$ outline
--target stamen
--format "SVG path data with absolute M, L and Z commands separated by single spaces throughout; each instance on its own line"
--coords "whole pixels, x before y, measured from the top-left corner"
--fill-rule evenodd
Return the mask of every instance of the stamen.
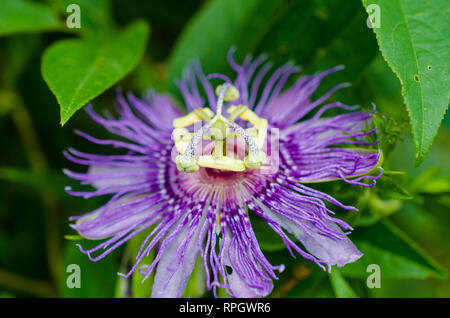
M 226 111 L 230 113 L 228 120 L 233 121 L 235 121 L 237 117 L 242 115 L 248 108 L 244 105 L 243 105 L 236 106 L 232 106 Z
M 184 172 L 196 172 L 199 168 L 199 167 L 195 159 L 195 149 L 197 145 L 200 141 L 203 134 L 203 131 L 209 128 L 213 122 L 211 121 L 204 126 L 199 129 L 194 135 L 183 154 L 176 157 L 176 164 L 179 171 Z
M 174 129 L 173 136 L 177 150 L 181 153 L 176 157 L 176 162 L 178 170 L 184 172 L 194 172 L 198 170 L 199 166 L 212 168 L 221 170 L 238 171 L 243 171 L 247 168 L 252 169 L 259 169 L 264 163 L 266 159 L 266 155 L 261 149 L 264 143 L 267 133 L 268 124 L 266 119 L 260 118 L 245 105 L 234 106 L 230 106 L 228 110 L 230 114 L 227 119 L 222 115 L 223 103 L 235 100 L 239 97 L 239 91 L 229 83 L 226 83 L 217 87 L 216 92 L 218 96 L 217 105 L 217 112 L 215 116 L 209 108 L 197 109 L 185 116 L 174 120 Z M 243 161 L 238 159 L 232 158 L 226 155 L 226 151 L 227 139 L 238 137 L 242 136 L 248 148 L 248 154 Z M 215 143 L 212 155 L 201 155 L 196 161 L 195 156 L 195 150 L 201 139 L 214 140 Z M 206 124 L 193 134 L 188 132 L 184 127 L 191 125 L 200 120 L 206 121 Z M 254 126 L 246 130 L 234 122 L 238 116 L 244 120 L 248 121 Z M 235 133 L 227 135 L 228 128 L 233 128 Z M 205 135 L 204 133 L 210 130 L 211 135 Z M 257 142 L 252 138 L 256 138 Z
M 176 128 L 183 128 L 191 125 L 198 121 L 202 120 L 209 121 L 214 115 L 210 108 L 203 108 L 201 109 L 196 109 L 192 112 L 182 117 L 178 118 L 173 121 L 173 126 Z
M 224 100 L 225 101 L 231 101 L 235 100 L 240 97 L 239 96 L 239 92 L 235 87 L 228 83 L 224 83 L 226 84 L 220 85 L 216 88 L 216 94 L 218 95 L 217 108 L 217 115 L 220 116 L 222 112 L 222 108 Z
M 184 153 L 187 147 L 193 136 L 193 133 L 190 133 L 187 129 L 183 128 L 176 128 L 172 133 L 172 137 L 173 139 L 178 152 L 182 155 Z
M 228 102 L 231 101 L 238 99 L 240 95 L 238 90 L 235 87 L 228 83 L 224 83 L 226 84 L 220 85 L 216 88 L 216 94 L 219 98 L 218 99 L 218 109 L 219 107 L 219 102 L 221 107 L 222 105 L 224 100 Z M 221 114 L 221 112 L 217 111 L 218 114 Z
M 260 150 L 255 142 L 247 133 L 244 129 L 235 123 L 227 120 L 227 123 L 239 133 L 244 139 L 248 147 L 249 154 L 244 159 L 244 163 L 247 168 L 254 169 L 259 169 L 265 161 L 265 156 L 264 152 Z

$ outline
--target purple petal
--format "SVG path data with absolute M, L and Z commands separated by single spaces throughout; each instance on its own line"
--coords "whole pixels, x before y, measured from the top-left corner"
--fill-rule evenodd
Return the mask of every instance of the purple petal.
M 341 267 L 346 264 L 351 263 L 359 259 L 363 255 L 341 230 L 336 224 L 328 220 L 324 220 L 325 224 L 333 231 L 342 235 L 338 238 L 332 238 L 310 231 L 307 233 L 300 227 L 291 222 L 286 218 L 267 209 L 265 211 L 268 215 L 270 217 L 275 220 L 290 233 L 294 235 L 304 246 L 311 254 L 328 264 L 329 266 L 334 265 Z
M 272 279 L 264 275 L 259 274 L 255 272 L 252 272 L 252 284 L 258 286 L 257 288 L 249 286 L 248 277 L 246 281 L 239 273 L 243 270 L 237 268 L 237 260 L 233 260 L 233 258 L 237 258 L 245 247 L 239 244 L 231 245 L 232 236 L 231 232 L 227 231 L 225 242 L 224 264 L 232 269 L 232 274 L 228 273 L 227 276 L 229 287 L 234 297 L 243 298 L 252 298 L 265 297 L 272 291 L 273 287 Z M 241 251 L 237 250 L 241 248 Z M 251 259 L 249 258 L 249 264 Z
M 199 225 L 194 228 L 189 228 L 186 225 L 183 229 L 164 250 L 161 258 L 158 263 L 154 280 L 151 298 L 181 298 L 189 278 L 193 270 L 200 250 L 198 244 L 201 226 L 205 222 L 203 217 Z M 181 258 L 177 263 L 173 260 L 177 260 L 181 252 Z M 190 231 L 192 235 L 188 235 Z M 185 248 L 182 247 L 186 244 Z

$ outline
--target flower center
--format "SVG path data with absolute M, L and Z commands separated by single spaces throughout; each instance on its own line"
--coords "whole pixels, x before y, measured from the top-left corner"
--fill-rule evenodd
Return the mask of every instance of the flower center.
M 202 181 L 207 184 L 222 185 L 226 185 L 240 183 L 246 176 L 247 172 L 239 172 L 228 170 L 209 168 L 205 168 L 201 167 L 198 172 L 200 181 Z
M 229 116 L 225 118 L 222 114 L 223 102 L 230 102 L 239 98 L 239 91 L 228 82 L 217 87 L 216 92 L 218 96 L 216 115 L 208 108 L 198 108 L 185 116 L 175 119 L 173 124 L 175 128 L 172 135 L 177 149 L 180 154 L 176 158 L 176 164 L 179 171 L 184 172 L 196 172 L 200 167 L 209 168 L 215 171 L 230 171 L 239 172 L 247 169 L 259 169 L 266 161 L 266 154 L 261 150 L 266 140 L 268 123 L 266 119 L 260 118 L 245 105 L 231 105 L 227 110 Z M 242 138 L 247 146 L 247 155 L 242 159 L 237 157 L 234 152 L 230 152 L 228 146 L 229 142 L 238 138 Z M 196 158 L 197 148 L 203 146 L 202 140 L 210 140 L 215 144 L 211 154 L 200 151 L 200 156 Z M 238 117 L 253 124 L 251 128 L 245 129 L 234 122 Z M 194 124 L 194 133 L 190 132 L 185 128 Z M 197 122 L 205 121 L 205 125 L 198 128 Z

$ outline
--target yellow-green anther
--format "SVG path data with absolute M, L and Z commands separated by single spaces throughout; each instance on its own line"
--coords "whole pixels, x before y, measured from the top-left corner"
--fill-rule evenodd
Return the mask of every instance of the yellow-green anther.
M 249 153 L 249 155 L 244 158 L 244 163 L 247 168 L 256 170 L 257 169 L 258 169 L 265 163 L 266 159 L 266 157 L 263 151 L 258 151 L 258 153 Z
M 201 140 L 204 131 L 210 128 L 210 126 L 216 121 L 212 120 L 195 132 L 184 153 L 177 156 L 176 159 L 176 164 L 179 171 L 184 172 L 193 172 L 198 171 L 199 167 L 195 159 L 195 151 L 196 147 Z
M 227 120 L 227 123 L 233 128 L 242 136 L 248 147 L 248 155 L 244 159 L 244 163 L 247 168 L 252 169 L 259 169 L 265 162 L 265 156 L 261 150 L 260 150 L 255 142 L 247 133 L 244 129 L 235 123 Z
M 247 107 L 244 109 L 246 110 L 239 114 L 239 115 L 242 119 L 248 121 L 252 124 L 256 126 L 260 123 L 261 118 L 260 118 L 251 110 Z M 232 114 L 240 107 L 244 105 L 237 106 L 233 105 L 232 105 L 227 110 L 228 113 Z
M 208 108 L 202 109 L 204 108 L 197 108 L 196 110 L 195 108 L 193 112 L 202 120 L 206 122 L 210 121 L 214 115 L 214 113 Z
M 193 134 L 188 131 L 187 129 L 183 128 L 176 128 L 172 133 L 172 137 L 174 141 L 175 145 L 177 149 L 180 154 L 183 154 L 189 143 L 192 138 Z
M 227 156 L 217 157 L 210 155 L 206 155 L 204 156 L 200 156 L 198 160 L 198 165 L 204 167 L 216 169 L 221 170 L 235 171 L 239 172 L 240 171 L 244 171 L 246 167 L 242 160 L 232 158 Z
M 173 126 L 176 128 L 183 128 L 191 125 L 198 121 L 202 120 L 209 121 L 214 115 L 210 108 L 203 108 L 201 109 L 196 109 L 192 112 L 184 116 L 177 118 L 173 121 Z
M 228 120 L 233 121 L 235 121 L 237 117 L 242 115 L 243 113 L 247 111 L 248 107 L 244 105 L 240 105 L 234 108 L 233 109 L 231 113 L 228 117 Z
M 195 157 L 191 157 L 183 155 L 178 155 L 176 158 L 176 163 L 177 169 L 181 172 L 194 172 L 198 171 L 199 167 L 195 159 Z
M 238 90 L 235 87 L 228 83 L 222 85 L 220 85 L 216 87 L 216 95 L 219 96 L 220 96 L 220 90 L 225 86 L 227 87 L 225 93 L 224 97 L 224 101 L 232 101 L 238 99 L 240 95 Z
M 220 85 L 216 88 L 216 95 L 218 96 L 217 105 L 217 109 L 216 116 L 220 116 L 222 112 L 223 102 L 226 101 L 231 101 L 235 100 L 240 97 L 239 96 L 239 92 L 235 87 L 228 83 L 224 83 L 226 84 Z

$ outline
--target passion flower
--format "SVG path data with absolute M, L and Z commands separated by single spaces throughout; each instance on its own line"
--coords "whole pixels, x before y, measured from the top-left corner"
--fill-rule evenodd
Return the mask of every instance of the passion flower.
M 260 297 L 268 295 L 272 290 L 277 271 L 281 272 L 285 266 L 270 264 L 260 249 L 249 219 L 249 213 L 262 218 L 281 238 L 292 255 L 296 253 L 322 267 L 343 266 L 360 258 L 362 254 L 347 237 L 351 228 L 346 222 L 334 217 L 326 202 L 347 210 L 357 210 L 339 202 L 330 195 L 313 189 L 306 184 L 339 179 L 350 184 L 371 187 L 381 175 L 374 176 L 370 174 L 379 164 L 381 152 L 363 147 L 373 145 L 365 138 L 376 131 L 365 129 L 371 120 L 371 114 L 337 102 L 325 104 L 328 98 L 346 83 L 334 87 L 322 97 L 313 100 L 312 95 L 324 77 L 341 69 L 337 67 L 318 74 L 298 78 L 292 86 L 285 87 L 288 79 L 300 69 L 288 62 L 266 78 L 271 66 L 263 55 L 254 60 L 247 56 L 242 65 L 235 63 L 232 49 L 227 58 L 236 75 L 234 81 L 217 72 L 206 77 L 198 63 L 194 63 L 178 83 L 187 113 L 166 95 L 151 91 L 141 100 L 130 93 L 126 98 L 118 93 L 117 119 L 111 115 L 99 116 L 90 105 L 87 110 L 91 118 L 121 139 L 101 140 L 81 132 L 76 132 L 93 143 L 122 149 L 123 153 L 115 155 L 93 155 L 70 149 L 65 154 L 71 161 L 88 167 L 86 174 L 64 170 L 67 175 L 95 188 L 89 192 L 78 192 L 68 188 L 67 193 L 86 198 L 109 195 L 110 199 L 105 205 L 84 215 L 71 217 L 72 227 L 87 239 L 104 240 L 96 247 L 89 250 L 80 249 L 93 261 L 99 260 L 141 232 L 147 233 L 134 265 L 124 276 L 129 277 L 136 269 L 146 278 L 155 270 L 152 297 L 181 297 L 198 257 L 202 260 L 206 274 L 206 286 L 216 294 L 218 288 L 224 288 L 233 297 Z M 151 265 L 141 265 L 141 260 L 154 249 L 155 256 Z M 323 116 L 331 108 L 343 109 L 344 113 L 331 117 Z M 215 89 L 210 82 L 221 82 Z

